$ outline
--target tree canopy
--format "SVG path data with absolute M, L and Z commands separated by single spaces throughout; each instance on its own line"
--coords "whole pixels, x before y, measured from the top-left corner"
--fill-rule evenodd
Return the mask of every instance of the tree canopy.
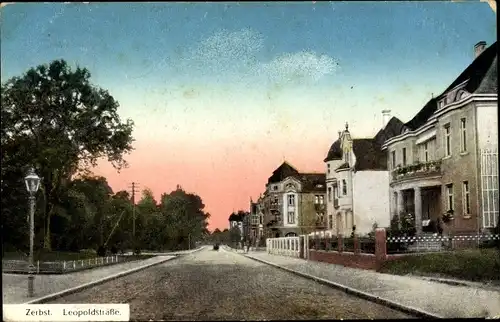
M 134 206 L 127 191 L 113 192 L 105 177 L 93 176 L 91 170 L 101 160 L 106 160 L 114 166 L 117 171 L 128 165 L 124 157 L 133 150 L 133 120 L 122 120 L 118 113 L 119 104 L 108 91 L 92 83 L 90 72 L 85 68 L 72 68 L 63 60 L 57 60 L 32 68 L 20 76 L 13 77 L 1 83 L 1 147 L 2 231 L 4 246 L 24 251 L 29 244 L 28 239 L 27 203 L 28 195 L 24 183 L 24 178 L 28 169 L 32 167 L 42 180 L 36 198 L 36 248 L 67 250 L 97 247 L 104 244 L 130 248 L 133 237 L 133 220 Z M 172 247 L 188 247 L 189 240 L 197 240 L 206 230 L 208 214 L 203 211 L 204 207 L 200 197 L 179 189 L 169 194 L 164 194 L 158 203 L 150 190 L 145 190 L 142 198 L 136 207 L 136 226 L 138 246 L 155 249 L 164 247 L 168 241 Z

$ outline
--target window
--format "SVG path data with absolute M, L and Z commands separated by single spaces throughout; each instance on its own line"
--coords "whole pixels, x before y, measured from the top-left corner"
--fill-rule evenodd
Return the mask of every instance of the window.
M 444 126 L 445 138 L 445 156 L 451 156 L 451 129 L 450 124 L 448 124 Z
M 468 215 L 471 213 L 470 210 L 470 201 L 469 186 L 468 181 L 464 181 L 463 184 L 463 201 L 464 215 Z
M 293 211 L 289 211 L 288 214 L 288 224 L 294 224 L 295 222 L 295 213 Z
M 325 196 L 321 195 L 319 197 L 319 204 L 322 204 L 320 205 L 324 204 L 324 197 Z
M 273 190 L 278 190 L 278 186 L 276 184 L 274 187 L 273 185 Z
M 343 179 L 342 182 L 342 191 L 343 195 L 347 195 L 347 183 L 345 179 Z
M 406 166 L 407 157 L 406 154 L 406 148 L 403 148 L 402 151 L 402 162 L 403 166 Z
M 260 215 L 259 218 L 259 224 L 263 224 L 263 215 Z
M 328 187 L 328 201 L 332 201 L 332 187 Z
M 396 168 L 396 151 L 392 151 L 391 153 L 392 167 L 393 169 Z
M 327 173 L 330 174 L 331 165 L 329 164 L 327 164 Z
M 295 195 L 288 195 L 288 206 L 295 206 Z
M 446 184 L 446 189 L 447 205 L 447 209 L 453 211 L 454 209 L 454 203 L 453 188 L 453 184 L 448 184 L 447 186 Z
M 424 162 L 428 162 L 429 160 L 429 151 L 428 142 L 425 142 L 423 145 L 423 158 Z
M 462 118 L 460 122 L 461 138 L 461 152 L 466 152 L 467 150 L 467 142 L 466 123 L 466 118 Z
M 316 213 L 317 219 L 318 222 L 320 223 L 324 223 L 324 213 L 320 212 L 321 213 Z
M 331 213 L 328 217 L 328 229 L 332 229 L 333 227 L 333 217 Z
M 315 204 L 319 204 L 319 196 L 317 195 L 315 195 Z
M 439 108 L 445 107 L 444 106 L 445 102 L 443 101 L 445 100 L 441 100 L 440 102 L 439 100 Z

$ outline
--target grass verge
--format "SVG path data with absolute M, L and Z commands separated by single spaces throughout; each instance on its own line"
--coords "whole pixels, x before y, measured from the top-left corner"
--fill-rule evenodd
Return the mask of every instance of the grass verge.
M 410 255 L 388 261 L 383 264 L 379 270 L 380 272 L 398 275 L 405 275 L 409 274 L 425 276 L 449 278 L 459 279 L 478 282 L 500 282 L 500 258 L 499 251 L 495 249 L 475 249 L 473 250 L 464 250 L 452 252 L 433 253 L 418 255 Z

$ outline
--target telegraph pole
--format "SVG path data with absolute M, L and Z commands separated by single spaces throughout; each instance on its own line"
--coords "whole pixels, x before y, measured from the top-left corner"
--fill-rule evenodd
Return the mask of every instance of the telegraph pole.
M 136 206 L 135 195 L 138 191 L 138 183 L 136 182 L 132 182 L 131 185 L 131 198 L 133 206 L 133 228 L 132 226 L 133 232 L 133 244 L 134 248 L 133 250 L 134 252 L 137 245 L 136 244 Z

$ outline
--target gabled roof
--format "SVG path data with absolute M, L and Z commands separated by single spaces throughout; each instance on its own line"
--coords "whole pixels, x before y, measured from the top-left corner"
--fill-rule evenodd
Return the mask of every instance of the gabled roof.
M 392 117 L 386 125 L 375 135 L 374 139 L 377 144 L 382 145 L 387 140 L 402 133 L 404 129 L 404 123 L 396 117 Z
M 497 83 L 497 41 L 481 53 L 448 87 L 440 96 L 461 84 L 467 81 L 467 83 L 464 88 L 468 93 L 489 93 L 496 94 L 498 86 Z M 405 125 L 409 130 L 414 130 L 425 124 L 427 121 L 437 109 L 437 98 L 433 98 L 426 103 L 426 105 L 409 121 Z
M 354 166 L 354 171 L 373 170 L 387 170 L 387 153 L 381 149 L 381 145 L 377 143 L 375 139 L 353 139 L 353 151 L 356 158 L 356 162 Z
M 299 178 L 299 172 L 292 166 L 287 162 L 285 161 L 275 170 L 273 171 L 273 175 L 268 178 L 268 184 L 273 183 L 281 182 L 282 181 L 288 177 L 292 176 L 293 177 Z
M 301 173 L 300 175 L 300 179 L 302 183 L 302 192 L 325 192 L 326 190 L 326 175 L 323 173 Z

